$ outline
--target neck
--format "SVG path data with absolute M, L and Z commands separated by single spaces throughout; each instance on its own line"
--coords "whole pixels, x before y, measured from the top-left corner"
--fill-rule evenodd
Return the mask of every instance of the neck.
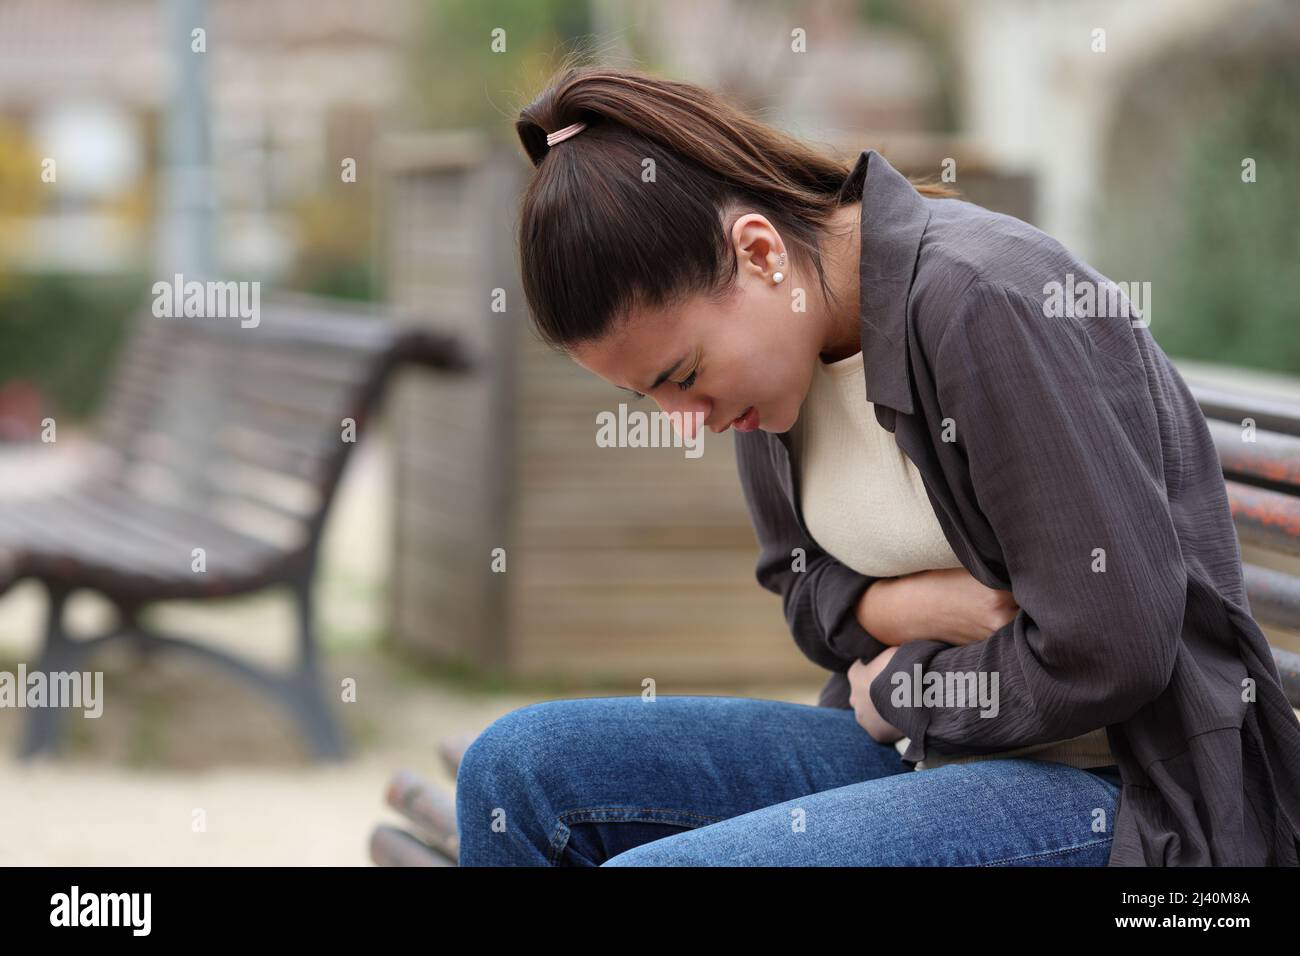
M 860 205 L 851 202 L 837 211 L 823 241 L 823 261 L 830 287 L 839 299 L 838 304 L 822 296 L 823 316 L 822 346 L 818 355 L 825 363 L 835 362 L 861 351 L 860 317 Z

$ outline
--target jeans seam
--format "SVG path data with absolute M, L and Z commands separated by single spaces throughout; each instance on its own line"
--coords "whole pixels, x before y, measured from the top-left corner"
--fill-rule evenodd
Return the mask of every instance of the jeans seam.
M 1049 858 L 1075 852 L 1097 846 L 1111 843 L 1113 838 L 1104 839 L 1038 853 L 1031 853 L 1013 857 L 1007 857 L 996 860 L 978 864 L 975 866 L 992 866 L 1028 860 Z
M 580 818 L 588 814 L 613 812 L 623 814 L 666 814 L 683 820 L 679 825 L 693 825 L 684 821 L 685 817 L 700 821 L 706 824 L 720 822 L 724 819 L 671 808 L 617 806 L 615 807 L 589 807 L 566 811 L 558 816 L 563 823 L 582 822 L 593 822 Z M 663 822 L 676 824 L 678 820 L 641 820 L 631 818 L 626 820 L 608 821 L 606 822 Z
M 567 844 L 568 836 L 570 831 L 568 826 L 561 820 L 557 825 L 549 841 L 550 847 L 548 857 L 548 865 L 555 866 L 559 855 Z

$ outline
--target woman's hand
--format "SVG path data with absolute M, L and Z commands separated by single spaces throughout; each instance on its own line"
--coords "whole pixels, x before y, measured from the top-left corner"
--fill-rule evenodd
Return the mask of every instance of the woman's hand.
M 882 718 L 870 697 L 870 686 L 875 677 L 885 669 L 896 652 L 896 647 L 890 647 L 866 663 L 856 659 L 847 672 L 850 688 L 850 703 L 854 710 L 857 720 L 875 741 L 882 743 L 893 743 L 905 735 Z
M 914 640 L 935 640 L 956 645 L 973 643 L 985 639 L 1016 617 L 1019 607 L 1010 591 L 987 588 L 963 568 L 922 571 L 900 577 L 875 580 L 864 592 L 856 608 L 857 618 L 864 629 L 882 643 L 895 646 Z

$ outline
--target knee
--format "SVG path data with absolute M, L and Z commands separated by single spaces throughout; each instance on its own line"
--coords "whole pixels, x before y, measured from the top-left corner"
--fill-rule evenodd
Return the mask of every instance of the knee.
M 573 741 L 566 739 L 566 729 L 584 725 L 585 721 L 571 719 L 574 701 L 556 700 L 531 704 L 506 713 L 491 723 L 468 747 L 462 757 L 457 770 L 456 785 L 458 803 L 477 796 L 487 800 L 500 800 L 505 793 L 517 797 L 522 791 L 550 793 L 562 778 Z
M 535 705 L 529 705 L 509 712 L 497 718 L 476 737 L 462 755 L 457 769 L 456 786 L 458 791 L 467 785 L 472 787 L 523 765 L 528 759 L 530 738 L 529 725 Z

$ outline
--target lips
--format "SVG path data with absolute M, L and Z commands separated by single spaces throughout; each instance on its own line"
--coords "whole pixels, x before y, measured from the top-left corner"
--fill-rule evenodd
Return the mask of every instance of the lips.
M 759 416 L 757 410 L 754 406 L 749 406 L 744 412 L 730 423 L 740 432 L 750 432 L 757 428 L 759 424 Z
M 735 418 L 727 422 L 720 428 L 716 429 L 717 434 L 723 433 L 729 428 L 734 427 L 739 431 L 751 431 L 758 426 L 759 417 L 755 406 L 747 406 L 745 410 Z M 710 430 L 714 430 L 714 426 L 709 425 Z

